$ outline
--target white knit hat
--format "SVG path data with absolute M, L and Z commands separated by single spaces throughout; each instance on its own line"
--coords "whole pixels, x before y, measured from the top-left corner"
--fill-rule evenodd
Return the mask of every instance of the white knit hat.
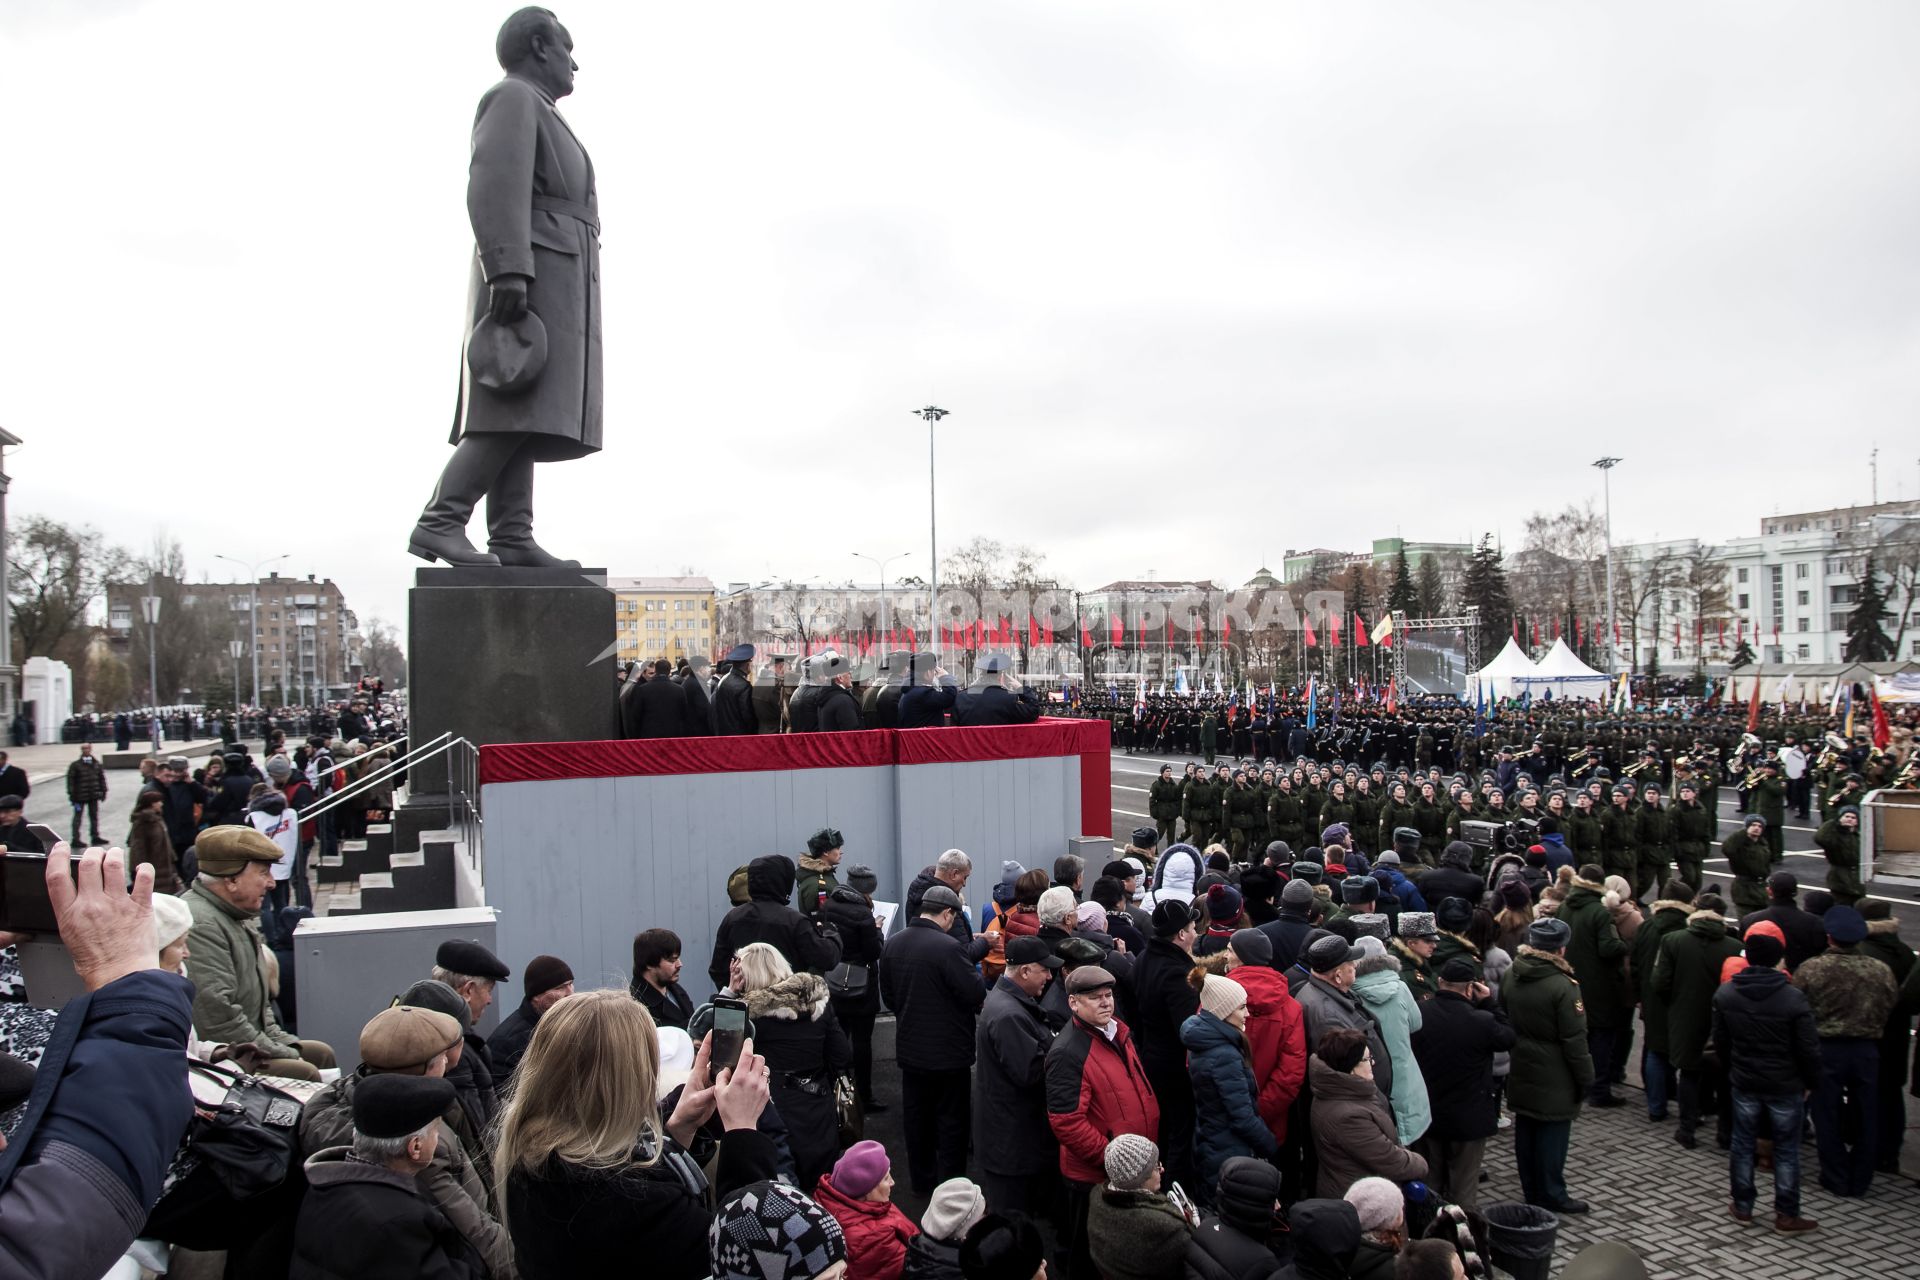
M 986 1215 L 987 1208 L 982 1189 L 966 1177 L 956 1177 L 940 1184 L 935 1188 L 921 1222 L 922 1231 L 932 1239 L 956 1243 Z
M 1202 1009 L 1224 1022 L 1232 1013 L 1247 1006 L 1247 995 L 1245 989 L 1231 978 L 1207 975 L 1200 994 L 1200 1004 Z
M 167 894 L 154 894 L 152 900 L 152 912 L 155 935 L 155 947 L 156 955 L 189 932 L 192 924 L 191 912 L 186 903 L 180 898 Z

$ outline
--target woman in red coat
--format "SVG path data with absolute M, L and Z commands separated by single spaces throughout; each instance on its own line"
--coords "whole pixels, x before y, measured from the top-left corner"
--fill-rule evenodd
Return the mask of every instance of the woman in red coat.
M 839 1223 L 846 1238 L 847 1264 L 846 1280 L 900 1280 L 907 1255 L 907 1242 L 920 1231 L 890 1200 L 894 1182 L 885 1150 L 878 1142 L 864 1141 L 854 1144 L 818 1182 L 815 1199 Z
M 1260 929 L 1241 929 L 1232 935 L 1226 953 L 1226 973 L 1247 992 L 1248 1019 L 1244 1032 L 1252 1059 L 1253 1075 L 1259 1086 L 1256 1105 L 1261 1117 L 1279 1143 L 1286 1143 L 1289 1110 L 1302 1088 L 1307 1068 L 1307 1047 L 1303 1012 L 1290 992 L 1285 977 L 1272 967 L 1272 942 Z

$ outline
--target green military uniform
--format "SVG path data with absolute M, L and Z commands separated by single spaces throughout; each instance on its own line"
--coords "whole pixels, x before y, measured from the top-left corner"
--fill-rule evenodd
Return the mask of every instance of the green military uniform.
M 1198 774 L 1186 787 L 1187 817 L 1187 841 L 1203 851 L 1214 833 L 1220 798 L 1214 783 L 1207 774 Z
M 1852 947 L 1834 947 L 1802 962 L 1794 975 L 1794 984 L 1802 988 L 1814 1013 L 1817 1031 L 1822 1039 L 1879 1040 L 1900 993 L 1887 963 Z
M 1679 877 L 1686 882 L 1695 893 L 1699 892 L 1702 882 L 1702 867 L 1716 832 L 1717 825 L 1713 813 L 1697 800 L 1690 802 L 1682 800 L 1668 813 L 1671 843 Z
M 1829 867 L 1825 884 L 1837 903 L 1854 906 L 1865 893 L 1860 874 L 1860 839 L 1857 827 L 1849 828 L 1840 822 L 1840 816 L 1852 812 L 1857 816 L 1857 811 L 1848 806 L 1838 815 L 1822 824 L 1815 836 L 1815 843 L 1825 854 Z
M 1388 943 L 1390 950 L 1400 961 L 1400 977 L 1417 1001 L 1425 1001 L 1439 992 L 1432 963 L 1422 959 L 1398 937 L 1392 937 Z
M 1670 812 L 1657 806 L 1657 799 L 1642 805 L 1638 815 L 1637 848 L 1637 873 L 1633 880 L 1637 900 L 1644 901 L 1650 892 L 1657 892 L 1671 874 L 1672 856 L 1672 822 Z
M 1156 825 L 1162 848 L 1169 847 L 1175 840 L 1176 824 L 1182 813 L 1183 801 L 1180 784 L 1163 773 L 1151 786 L 1149 794 L 1149 815 Z
M 1661 898 L 1652 904 L 1649 915 L 1631 942 L 1631 975 L 1641 1006 L 1641 1014 L 1645 1027 L 1645 1047 L 1647 1051 L 1665 1056 L 1669 1049 L 1665 1001 L 1654 992 L 1651 981 L 1663 939 L 1670 934 L 1684 929 L 1693 909 L 1689 902 Z
M 1763 776 L 1752 789 L 1750 800 L 1752 811 L 1768 821 L 1765 836 L 1770 852 L 1770 862 L 1777 864 L 1784 860 L 1784 826 L 1786 810 L 1786 787 L 1784 781 L 1776 773 Z
M 1229 851 L 1236 862 L 1244 859 L 1247 849 L 1257 829 L 1263 824 L 1259 792 L 1237 780 L 1226 795 L 1225 807 L 1230 844 Z
M 1289 786 L 1277 788 L 1268 801 L 1268 827 L 1272 839 L 1286 842 L 1290 849 L 1298 853 L 1306 847 L 1303 837 L 1303 808 L 1300 798 Z
M 1600 820 L 1593 812 L 1590 805 L 1584 808 L 1576 804 L 1563 825 L 1563 835 L 1577 866 L 1598 860 L 1601 853 L 1602 836 Z
M 1410 825 L 1421 832 L 1421 853 L 1423 861 L 1433 865 L 1438 863 L 1445 837 L 1445 815 L 1436 804 L 1428 801 L 1423 797 L 1413 803 L 1414 818 Z
M 1600 817 L 1601 864 L 1606 874 L 1620 876 L 1632 884 L 1637 874 L 1638 816 L 1629 804 L 1619 804 L 1620 793 L 1616 793 L 1616 800 Z
M 1580 986 L 1563 956 L 1523 946 L 1502 982 L 1502 1001 L 1515 1034 L 1507 1092 L 1509 1104 L 1514 1113 L 1542 1121 L 1570 1121 L 1577 1118 L 1594 1076 L 1594 1065 L 1587 1047 L 1587 1024 Z
M 1415 829 L 1415 808 L 1410 804 L 1402 803 L 1389 798 L 1382 807 L 1377 830 L 1380 850 L 1392 848 L 1392 833 L 1395 828 L 1404 827 Z M 1423 861 L 1433 866 L 1436 860 L 1423 857 Z
M 1758 837 L 1750 834 L 1750 824 L 1727 836 L 1721 847 L 1732 878 L 1731 894 L 1737 917 L 1765 909 L 1768 904 L 1765 882 L 1773 867 L 1771 852 L 1763 831 Z
M 1207 765 L 1213 765 L 1215 758 L 1217 731 L 1216 721 L 1213 712 L 1209 711 L 1201 716 L 1199 732 L 1201 752 Z

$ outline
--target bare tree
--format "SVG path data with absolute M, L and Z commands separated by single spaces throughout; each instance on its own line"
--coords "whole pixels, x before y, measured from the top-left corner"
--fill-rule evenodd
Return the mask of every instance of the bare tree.
M 366 641 L 362 653 L 364 671 L 367 675 L 380 677 L 389 688 L 405 687 L 407 668 L 397 629 L 384 620 L 376 617 L 370 620 L 366 633 Z
M 1673 589 L 1679 567 L 1678 559 L 1670 549 L 1663 549 L 1644 559 L 1636 557 L 1615 558 L 1616 597 L 1627 601 L 1630 666 L 1639 670 L 1642 620 L 1647 622 L 1654 641 L 1654 671 L 1658 669 L 1657 653 L 1662 604 L 1665 593 Z
M 77 669 L 83 668 L 84 647 L 93 632 L 87 617 L 110 583 L 128 578 L 133 561 L 123 549 L 107 543 L 102 534 L 88 526 L 70 526 L 43 516 L 29 516 L 8 531 L 8 605 L 21 657 L 46 656 L 66 659 Z

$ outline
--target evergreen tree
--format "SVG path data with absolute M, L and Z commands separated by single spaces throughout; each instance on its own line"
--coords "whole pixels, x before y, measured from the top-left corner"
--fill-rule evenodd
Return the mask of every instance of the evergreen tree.
M 1446 610 L 1444 581 L 1436 556 L 1429 555 L 1424 557 L 1417 573 L 1415 591 L 1415 606 L 1409 611 L 1417 616 L 1426 617 L 1441 616 Z
M 1856 602 L 1848 620 L 1842 657 L 1845 661 L 1880 662 L 1893 660 L 1894 644 L 1884 630 L 1883 624 L 1891 617 L 1885 592 L 1878 582 L 1874 555 L 1869 551 L 1864 563 Z
M 1478 606 L 1480 613 L 1480 640 L 1483 662 L 1498 651 L 1504 636 L 1510 635 L 1513 622 L 1513 606 L 1500 554 L 1492 544 L 1492 534 L 1485 534 L 1470 557 L 1461 588 L 1462 606 Z
M 1752 665 L 1755 661 L 1755 655 L 1753 649 L 1743 635 L 1738 641 L 1736 648 L 1729 660 L 1730 669 L 1735 670 Z
M 1405 547 L 1403 542 L 1396 554 L 1391 584 L 1387 594 L 1386 607 L 1389 612 L 1402 611 L 1412 614 L 1416 606 L 1416 597 Z

